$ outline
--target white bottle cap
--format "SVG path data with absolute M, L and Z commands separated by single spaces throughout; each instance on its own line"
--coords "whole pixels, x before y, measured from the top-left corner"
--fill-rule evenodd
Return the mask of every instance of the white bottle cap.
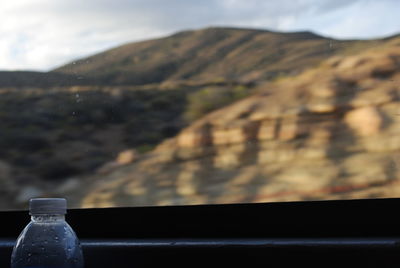
M 62 198 L 35 198 L 30 200 L 29 207 L 29 214 L 32 215 L 65 215 L 66 213 L 67 207 L 67 203 L 66 199 Z

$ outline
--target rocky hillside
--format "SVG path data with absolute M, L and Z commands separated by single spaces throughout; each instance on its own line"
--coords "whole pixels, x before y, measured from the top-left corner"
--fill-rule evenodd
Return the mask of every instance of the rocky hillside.
M 252 107 L 252 102 L 260 102 L 255 110 L 266 109 L 276 117 L 271 131 L 278 137 L 290 120 L 315 120 L 308 112 L 298 111 L 295 117 L 285 118 L 288 111 L 293 112 L 306 102 L 309 107 L 315 101 L 314 109 L 322 109 L 337 104 L 316 102 L 305 88 L 315 84 L 332 84 L 339 88 L 353 88 L 353 83 L 342 79 L 329 81 L 329 73 L 338 68 L 323 61 L 333 61 L 332 57 L 349 58 L 373 47 L 395 47 L 396 37 L 380 40 L 358 41 L 339 41 L 319 36 L 308 32 L 282 33 L 260 30 L 224 28 L 209 28 L 201 30 L 181 32 L 165 38 L 124 45 L 87 58 L 75 61 L 48 73 L 30 72 L 0 72 L 0 208 L 18 207 L 34 196 L 68 195 L 76 206 L 81 205 L 82 195 L 97 192 L 87 181 L 96 182 L 98 178 L 92 174 L 107 174 L 116 167 L 120 170 L 142 168 L 144 159 L 157 162 L 151 169 L 162 172 L 166 168 L 182 167 L 189 159 L 205 159 L 217 164 L 198 164 L 213 174 L 198 174 L 207 177 L 219 176 L 223 181 L 240 169 L 231 165 L 235 160 L 239 166 L 246 165 L 248 150 L 239 146 L 251 146 L 251 156 L 262 144 L 254 137 L 266 123 L 252 119 L 253 109 L 247 108 L 240 113 L 235 111 L 246 103 Z M 159 186 L 153 188 L 156 194 L 150 200 L 142 199 L 145 194 L 139 195 L 140 201 L 122 197 L 122 204 L 154 204 L 168 199 L 159 198 Z M 197 202 L 198 198 L 193 195 L 182 198 L 179 190 L 169 190 L 177 193 L 169 202 L 178 203 Z M 165 172 L 165 190 L 172 186 L 177 174 Z M 314 66 L 315 77 L 306 79 L 304 74 L 293 80 L 289 79 Z M 386 74 L 377 72 L 372 78 L 386 81 Z M 333 125 L 339 115 L 324 113 Z M 232 151 L 243 150 L 243 158 L 234 159 Z M 220 191 L 219 184 L 205 182 L 208 186 Z M 160 154 L 168 160 L 157 165 Z M 242 137 L 242 131 L 253 133 L 246 139 Z M 150 154 L 145 154 L 160 143 L 159 149 Z M 84 204 L 101 204 L 97 201 L 84 201 Z M 295 86 L 296 81 L 303 81 L 304 86 Z M 125 165 L 133 161 L 138 161 L 138 165 Z M 222 142 L 226 135 L 230 136 L 227 143 Z M 183 129 L 178 138 L 168 139 L 177 135 Z M 152 188 L 152 178 L 147 181 Z M 242 102 L 237 101 L 253 95 Z M 209 202 L 214 202 L 211 196 Z
M 101 174 L 91 177 L 83 192 L 81 205 L 85 207 L 214 203 L 273 201 L 348 198 L 390 197 L 400 195 L 400 150 L 400 95 L 400 38 L 389 40 L 386 45 L 367 50 L 352 56 L 339 56 L 331 57 L 317 67 L 304 72 L 297 76 L 262 85 L 256 94 L 209 114 L 183 130 L 175 137 L 164 142 L 153 151 L 129 164 L 105 171 Z

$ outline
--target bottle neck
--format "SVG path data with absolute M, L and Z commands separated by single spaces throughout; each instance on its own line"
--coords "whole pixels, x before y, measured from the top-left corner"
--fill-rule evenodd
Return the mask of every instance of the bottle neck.
M 65 221 L 65 215 L 32 215 L 31 218 L 32 222 L 54 222 Z

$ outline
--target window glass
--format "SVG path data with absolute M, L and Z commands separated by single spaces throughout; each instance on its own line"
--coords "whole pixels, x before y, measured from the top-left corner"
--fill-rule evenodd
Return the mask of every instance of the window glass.
M 0 210 L 26 208 L 29 199 L 35 197 L 67 197 L 70 207 L 97 207 L 206 204 L 400 197 L 400 151 L 399 124 L 400 38 L 399 1 L 275 0 L 218 0 L 192 1 L 136 0 L 102 1 L 23 0 L 3 2 L 0 11 L 0 169 Z

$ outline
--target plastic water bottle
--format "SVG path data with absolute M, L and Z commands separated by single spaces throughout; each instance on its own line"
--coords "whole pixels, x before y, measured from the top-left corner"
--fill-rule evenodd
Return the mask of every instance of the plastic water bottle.
M 27 225 L 18 238 L 13 250 L 11 260 L 11 268 L 84 268 L 82 251 L 77 237 L 72 229 L 65 220 L 66 209 L 67 207 L 66 200 L 61 198 L 39 198 L 30 200 L 30 208 L 31 222 Z

